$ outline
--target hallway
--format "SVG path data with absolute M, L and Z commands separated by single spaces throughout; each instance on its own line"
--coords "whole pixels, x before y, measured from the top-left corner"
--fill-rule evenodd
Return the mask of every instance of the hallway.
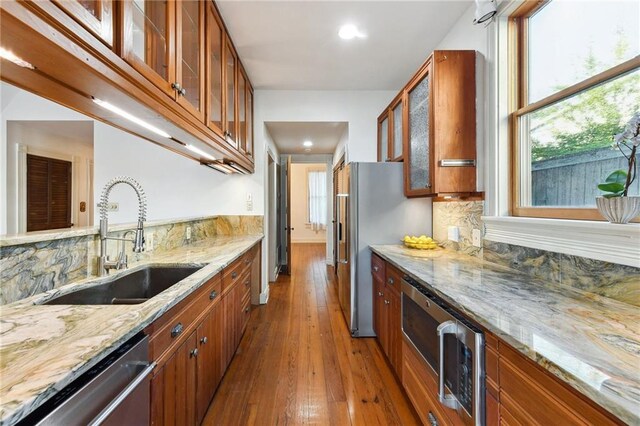
M 383 354 L 374 339 L 351 339 L 337 300 L 333 277 L 325 265 L 325 244 L 294 244 L 292 276 L 279 276 L 278 281 L 270 286 L 269 304 L 254 308 L 248 327 L 233 361 L 216 394 L 203 423 L 209 425 L 259 424 L 264 425 L 287 424 L 323 424 L 342 425 L 387 424 L 410 425 L 419 423 L 409 402 L 386 362 Z

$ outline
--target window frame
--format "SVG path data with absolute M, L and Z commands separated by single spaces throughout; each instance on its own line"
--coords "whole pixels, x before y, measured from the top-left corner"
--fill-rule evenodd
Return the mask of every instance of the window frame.
M 571 207 L 532 207 L 521 206 L 520 199 L 523 192 L 521 174 L 524 156 L 529 155 L 522 150 L 522 142 L 519 136 L 520 127 L 519 122 L 520 117 L 566 99 L 579 93 L 628 73 L 640 67 L 640 55 L 609 69 L 603 71 L 587 79 L 575 83 L 568 87 L 529 104 L 527 100 L 528 77 L 527 72 L 527 53 L 528 20 L 537 12 L 552 0 L 525 0 L 508 18 L 508 42 L 509 116 L 508 115 L 510 158 L 509 207 L 511 216 L 565 219 L 594 220 L 601 221 L 605 220 L 595 207 L 591 208 Z

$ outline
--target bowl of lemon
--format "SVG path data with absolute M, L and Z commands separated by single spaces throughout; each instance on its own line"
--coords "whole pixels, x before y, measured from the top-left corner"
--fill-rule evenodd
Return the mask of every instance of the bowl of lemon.
M 408 235 L 404 237 L 403 242 L 406 247 L 415 249 L 426 250 L 432 250 L 438 247 L 437 243 L 430 237 L 423 235 L 417 237 Z

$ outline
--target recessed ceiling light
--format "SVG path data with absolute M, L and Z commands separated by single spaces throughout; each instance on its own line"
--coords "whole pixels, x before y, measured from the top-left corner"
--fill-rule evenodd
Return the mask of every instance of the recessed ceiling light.
M 21 67 L 30 69 L 34 71 L 35 67 L 32 64 L 22 59 L 17 56 L 12 52 L 4 48 L 0 48 L 0 57 L 5 59 Z
M 309 147 L 313 146 L 313 142 L 309 140 L 303 142 L 303 146 L 308 147 Z
M 350 40 L 356 38 L 362 39 L 366 38 L 366 34 L 362 33 L 355 25 L 351 24 L 346 24 L 340 28 L 338 33 L 339 37 L 345 40 Z

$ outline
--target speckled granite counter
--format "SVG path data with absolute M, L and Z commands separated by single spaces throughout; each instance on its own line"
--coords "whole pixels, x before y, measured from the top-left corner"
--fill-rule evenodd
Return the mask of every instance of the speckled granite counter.
M 82 287 L 94 285 L 98 282 L 95 278 L 82 282 L 71 284 L 0 308 L 0 424 L 12 424 L 18 421 L 119 346 L 194 291 L 260 240 L 263 236 L 238 236 L 234 237 L 217 237 L 154 255 L 146 264 L 181 264 L 206 265 L 200 270 L 146 302 L 138 305 L 103 305 L 85 306 L 52 305 L 46 306 L 33 304 Z
M 548 284 L 506 268 L 484 262 L 472 257 L 441 249 L 430 252 L 411 250 L 398 245 L 371 246 L 374 252 L 420 282 L 454 307 L 511 345 L 559 378 L 629 424 L 640 425 L 640 311 L 637 307 L 572 288 Z

